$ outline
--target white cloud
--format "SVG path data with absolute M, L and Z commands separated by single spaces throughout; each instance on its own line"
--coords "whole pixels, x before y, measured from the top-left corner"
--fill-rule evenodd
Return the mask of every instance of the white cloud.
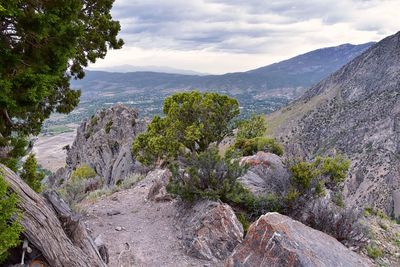
M 126 44 L 122 50 L 109 52 L 105 60 L 100 61 L 92 67 L 101 67 L 124 64 L 139 65 L 155 65 L 189 69 L 211 73 L 220 73 L 246 70 L 261 66 L 318 48 L 346 43 L 361 43 L 379 40 L 399 30 L 398 10 L 400 10 L 400 0 L 318 0 L 299 1 L 295 0 L 271 0 L 267 1 L 251 0 L 167 0 L 116 0 L 113 11 L 114 18 L 120 20 L 122 27 L 121 37 L 125 40 Z

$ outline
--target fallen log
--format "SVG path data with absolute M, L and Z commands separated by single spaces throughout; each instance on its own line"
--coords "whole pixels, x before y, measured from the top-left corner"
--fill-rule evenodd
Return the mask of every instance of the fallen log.
M 48 201 L 43 197 L 35 192 L 20 178 L 13 172 L 5 166 L 0 164 L 0 170 L 9 185 L 10 190 L 14 192 L 18 195 L 20 200 L 18 205 L 23 213 L 21 224 L 24 228 L 24 236 L 40 251 L 51 266 L 58 267 L 82 267 L 86 266 L 103 267 L 107 266 L 101 257 L 93 241 L 80 221 L 73 214 L 65 203 L 59 199 L 57 194 L 53 193 L 47 193 Z

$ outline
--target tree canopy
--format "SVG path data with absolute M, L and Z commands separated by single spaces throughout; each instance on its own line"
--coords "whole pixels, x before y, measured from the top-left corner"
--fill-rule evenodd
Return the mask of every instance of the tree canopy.
M 121 28 L 119 22 L 113 20 L 110 13 L 114 0 L 54 0 L 50 1 L 40 0 L 0 0 L 0 153 L 0 159 L 15 157 L 23 151 L 14 151 L 13 143 L 27 135 L 39 133 L 42 123 L 53 112 L 68 113 L 74 109 L 79 102 L 80 91 L 70 89 L 70 78 L 84 78 L 84 68 L 90 62 L 94 63 L 98 58 L 104 58 L 108 49 L 120 49 L 124 42 L 116 37 Z
M 133 152 L 142 163 L 149 164 L 169 158 L 176 158 L 181 150 L 185 150 L 195 153 L 203 152 L 213 143 L 219 144 L 225 137 L 232 133 L 233 129 L 233 124 L 232 120 L 240 113 L 237 100 L 224 95 L 213 93 L 201 93 L 197 91 L 178 93 L 166 98 L 163 104 L 163 109 L 164 117 L 155 116 L 149 125 L 146 132 L 138 136 L 133 144 Z

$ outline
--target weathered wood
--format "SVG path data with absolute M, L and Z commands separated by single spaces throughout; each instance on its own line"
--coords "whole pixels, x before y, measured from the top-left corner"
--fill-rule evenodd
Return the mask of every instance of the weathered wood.
M 68 206 L 59 199 L 56 194 L 48 194 L 49 198 L 49 203 L 41 196 L 35 192 L 16 175 L 16 174 L 6 167 L 0 164 L 0 170 L 8 183 L 11 191 L 15 192 L 20 197 L 19 207 L 23 212 L 21 224 L 24 228 L 24 234 L 29 241 L 41 252 L 51 266 L 58 267 L 85 267 L 83 266 L 105 267 L 106 265 L 102 260 L 92 240 L 78 218 L 73 216 Z

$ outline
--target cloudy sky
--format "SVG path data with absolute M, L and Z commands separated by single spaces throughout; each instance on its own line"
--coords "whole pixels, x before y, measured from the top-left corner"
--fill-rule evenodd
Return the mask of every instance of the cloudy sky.
M 106 59 L 98 61 L 92 68 L 102 68 L 126 64 L 138 66 L 165 66 L 208 73 L 222 73 L 247 70 L 266 65 L 318 48 L 348 43 L 358 44 L 373 41 L 377 41 L 400 30 L 400 0 L 116 0 L 112 11 L 113 17 L 121 22 L 122 28 L 121 36 L 126 43 L 123 49 L 109 52 Z

